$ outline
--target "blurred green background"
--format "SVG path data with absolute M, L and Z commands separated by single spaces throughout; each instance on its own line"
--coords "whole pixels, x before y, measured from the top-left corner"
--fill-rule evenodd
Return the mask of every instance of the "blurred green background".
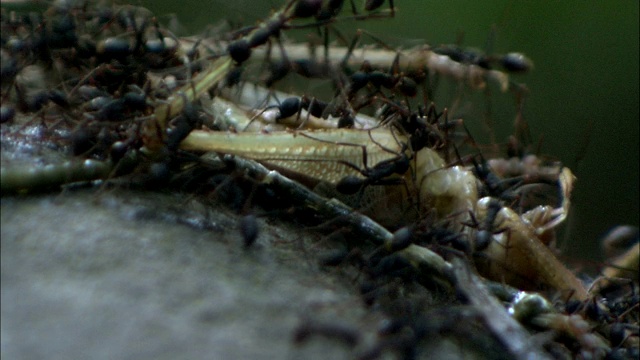
M 574 258 L 601 261 L 599 239 L 611 227 L 620 224 L 639 225 L 639 137 L 639 4 L 638 0 L 603 2 L 568 1 L 531 2 L 513 1 L 453 1 L 395 0 L 397 11 L 395 19 L 374 20 L 354 23 L 351 28 L 362 27 L 389 40 L 394 45 L 412 45 L 421 40 L 431 44 L 454 43 L 458 33 L 464 33 L 464 46 L 484 48 L 495 24 L 491 49 L 497 53 L 516 51 L 524 53 L 535 62 L 533 73 L 516 77 L 517 81 L 526 83 L 531 92 L 524 112 L 534 139 L 543 138 L 541 153 L 555 157 L 571 168 L 578 178 L 573 198 L 573 210 L 560 235 L 560 248 Z M 226 19 L 237 24 L 249 25 L 268 15 L 272 9 L 281 5 L 285 1 L 231 0 L 148 0 L 128 2 L 147 7 L 158 15 L 174 14 L 191 35 L 201 31 L 207 26 Z M 493 123 L 497 141 L 502 143 L 512 131 L 515 111 L 513 96 L 492 91 Z M 466 122 L 481 124 L 485 101 L 483 94 L 477 94 L 474 103 L 477 108 L 466 116 Z M 578 164 L 576 160 L 588 137 L 590 127 L 590 140 L 582 161 Z M 482 126 L 475 126 L 473 131 L 479 140 L 487 140 Z M 364 0 L 355 0 L 360 9 Z

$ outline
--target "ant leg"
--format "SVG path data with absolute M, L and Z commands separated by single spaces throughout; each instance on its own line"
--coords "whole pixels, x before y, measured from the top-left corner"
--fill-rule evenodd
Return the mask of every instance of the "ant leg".
M 301 129 L 308 123 L 310 115 L 315 117 L 319 118 L 323 116 L 324 112 L 327 108 L 328 104 L 323 103 L 315 97 L 312 97 L 310 101 L 304 95 L 300 103 L 301 109 L 305 108 L 307 112 L 305 119 L 300 125 L 297 129 Z M 300 116 L 300 112 L 298 116 L 298 120 Z
M 515 84 L 517 85 L 512 87 L 510 83 L 510 89 L 513 89 L 516 99 L 516 117 L 514 123 L 515 133 L 515 137 L 518 142 L 527 150 L 533 142 L 533 140 L 528 123 L 524 116 L 524 106 L 528 90 L 525 85 Z
M 352 8 L 352 12 L 354 16 L 358 16 L 358 14 L 356 6 L 354 0 L 350 0 L 351 8 Z
M 399 74 L 400 74 L 400 65 L 399 67 L 400 52 L 396 52 L 396 56 L 395 56 L 393 61 L 390 67 L 389 72 L 391 74 L 395 76 Z
M 324 66 L 327 67 L 329 66 L 329 30 L 328 26 L 325 26 L 324 29 L 323 33 L 323 37 L 324 53 L 323 51 L 324 59 Z
M 402 177 L 398 178 L 385 178 L 372 182 L 368 182 L 363 184 L 362 188 L 368 185 L 387 186 L 392 186 L 403 185 L 406 195 L 407 199 L 412 199 L 412 194 L 415 194 L 415 192 L 412 193 L 406 180 Z M 410 201 L 412 207 L 416 214 L 420 214 L 420 197 L 417 197 L 416 201 Z
M 476 217 L 473 211 L 471 210 L 469 210 L 470 220 L 472 222 L 461 222 L 462 225 L 472 228 L 476 228 L 480 226 L 480 223 L 478 222 Z
M 266 107 L 251 118 L 247 124 L 243 129 L 242 132 L 246 132 L 249 127 L 255 120 L 256 119 L 261 116 L 267 111 L 271 109 L 278 108 L 280 108 L 281 104 L 277 98 L 276 97 L 276 101 L 280 104 L 276 105 L 271 105 Z
M 297 111 L 296 119 L 294 123 L 298 123 L 300 120 L 302 110 L 305 106 L 303 105 L 308 104 L 307 107 L 310 108 L 315 100 L 315 96 L 310 103 L 308 99 L 304 94 L 300 99 Z M 307 110 L 307 114 L 305 118 L 302 122 L 298 127 L 297 129 L 299 130 L 303 128 L 309 120 L 310 112 L 311 111 Z
M 353 39 L 352 40 L 343 58 L 340 63 L 340 69 L 344 70 L 343 71 L 343 72 L 347 69 L 347 64 L 349 59 L 353 53 L 354 50 L 359 43 L 362 33 L 362 29 L 357 29 Z
M 369 139 L 370 137 L 371 141 L 385 151 L 395 155 L 402 155 L 390 149 L 377 142 L 373 137 L 370 130 L 369 132 L 368 130 Z M 405 145 L 400 143 L 400 142 L 397 138 L 394 131 L 392 129 L 391 133 L 399 146 L 400 144 L 401 149 L 405 147 Z
M 340 45 L 348 48 L 350 44 L 350 42 L 347 38 L 340 30 L 335 27 L 328 27 L 334 34 L 336 38 Z
M 359 29 L 360 32 L 365 34 L 377 44 L 383 48 L 390 51 L 394 51 L 397 50 L 393 48 L 386 43 L 383 39 L 378 36 L 373 34 L 373 33 L 363 29 Z

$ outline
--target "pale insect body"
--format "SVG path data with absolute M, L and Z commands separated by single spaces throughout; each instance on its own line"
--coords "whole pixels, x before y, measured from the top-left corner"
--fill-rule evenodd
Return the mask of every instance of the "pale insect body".
M 400 154 L 407 139 L 389 128 L 382 127 L 370 130 L 342 129 L 307 131 L 284 131 L 268 133 L 242 133 L 193 131 L 180 146 L 185 150 L 210 151 L 237 155 L 262 162 L 269 166 L 285 171 L 293 177 L 300 176 L 320 183 L 336 184 L 346 176 L 353 175 L 364 178 L 363 174 L 343 163 L 347 162 L 361 169 L 374 167 L 381 162 L 394 159 Z M 448 167 L 445 161 L 435 150 L 424 148 L 414 154 L 415 161 L 411 161 L 411 168 L 404 176 L 406 187 L 401 185 L 385 186 L 367 186 L 365 197 L 371 200 L 356 206 L 368 208 L 367 213 L 385 225 L 399 226 L 417 220 L 420 215 L 434 208 L 441 217 L 456 214 L 466 218 L 468 211 L 474 209 L 477 198 L 475 179 L 471 171 L 458 166 Z M 340 197 L 337 192 L 330 192 L 325 190 L 321 193 L 335 197 Z M 363 148 L 359 145 L 364 145 L 367 156 L 367 164 L 363 164 Z
M 456 216 L 458 220 L 464 221 L 467 220 L 468 210 L 474 211 L 478 196 L 476 183 L 476 179 L 471 171 L 461 166 L 456 166 L 448 167 L 444 159 L 434 151 L 428 148 L 425 148 L 416 153 L 415 171 L 416 169 L 416 183 L 419 190 L 419 196 L 421 200 L 425 200 L 426 204 L 437 211 L 439 217 L 444 217 L 452 215 Z
M 275 99 L 287 99 L 295 96 L 295 95 L 255 85 L 253 86 L 245 86 L 237 90 L 232 91 L 224 88 L 220 89 L 221 95 L 228 100 L 218 97 L 213 99 L 212 110 L 216 115 L 223 116 L 227 122 L 239 131 L 254 131 L 263 130 L 268 127 L 274 130 L 283 130 L 287 128 L 297 128 L 304 119 L 307 129 L 334 129 L 338 128 L 339 119 L 331 116 L 326 119 L 316 117 L 310 114 L 305 109 L 301 109 L 300 113 L 287 118 L 278 119 L 279 109 L 253 109 L 256 105 L 256 99 L 267 99 L 262 105 L 271 107 L 281 104 Z M 369 116 L 359 113 L 354 115 L 353 129 L 373 129 L 379 125 L 379 121 Z M 246 109 L 243 115 L 239 114 L 226 116 L 231 108 L 239 109 L 239 105 Z M 252 114 L 250 120 L 246 114 Z
M 372 130 L 370 139 L 369 132 L 349 129 L 340 129 L 340 131 L 323 130 L 313 131 L 282 131 L 267 133 L 259 133 L 248 132 L 240 133 L 193 131 L 180 146 L 186 150 L 213 151 L 237 155 L 280 167 L 302 174 L 317 180 L 332 183 L 336 183 L 348 175 L 363 176 L 353 168 L 336 161 L 338 160 L 351 163 L 360 168 L 367 166 L 371 167 L 382 161 L 394 158 L 396 154 L 384 150 L 378 145 L 371 141 L 371 137 L 379 144 L 392 151 L 400 151 L 401 147 L 390 131 L 386 129 Z M 347 146 L 342 144 L 364 145 L 366 147 L 368 164 L 363 164 L 362 148 L 358 146 Z
M 531 288 L 532 286 L 545 285 L 561 291 L 566 298 L 573 298 L 581 301 L 587 299 L 587 292 L 581 281 L 557 259 L 552 251 L 541 241 L 541 237 L 558 225 L 565 219 L 569 209 L 571 192 L 575 178 L 569 169 L 565 167 L 560 172 L 558 180 L 563 196 L 562 204 L 556 209 L 546 206 L 539 206 L 522 215 L 518 215 L 510 208 L 504 207 L 498 212 L 495 221 L 504 231 L 493 235 L 488 248 L 483 252 L 488 261 L 476 264 L 484 276 L 522 288 Z M 491 197 L 485 197 L 478 201 L 476 209 L 476 217 L 481 223 L 486 218 Z

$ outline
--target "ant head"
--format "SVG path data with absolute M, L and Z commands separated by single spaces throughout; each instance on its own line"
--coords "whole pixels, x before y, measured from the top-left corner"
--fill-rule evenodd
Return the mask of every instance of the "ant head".
M 293 13 L 293 17 L 298 18 L 306 18 L 310 17 L 315 16 L 319 13 L 322 7 L 322 0 L 298 0 L 294 8 Z

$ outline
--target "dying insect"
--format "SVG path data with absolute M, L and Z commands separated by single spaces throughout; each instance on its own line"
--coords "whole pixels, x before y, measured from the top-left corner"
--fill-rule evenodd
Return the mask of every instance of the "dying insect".
M 540 239 L 565 219 L 570 201 L 569 199 L 574 179 L 573 174 L 565 167 L 558 180 L 563 196 L 563 204 L 558 208 L 540 206 L 522 215 L 516 214 L 511 208 L 503 207 L 497 212 L 494 222 L 499 224 L 506 231 L 496 234 L 492 234 L 490 244 L 483 252 L 489 260 L 486 264 L 478 267 L 485 276 L 525 289 L 541 285 L 549 286 L 561 292 L 564 297 L 582 300 L 587 299 L 587 292 L 581 281 L 557 259 L 553 253 Z M 479 200 L 475 213 L 480 223 L 484 222 L 488 217 L 493 199 L 486 197 Z
M 411 157 L 406 154 L 407 148 L 407 144 L 401 144 L 400 152 L 393 158 L 381 161 L 376 164 L 372 167 L 368 167 L 367 151 L 367 147 L 362 145 L 343 143 L 337 143 L 334 145 L 353 146 L 361 147 L 362 151 L 362 163 L 365 167 L 361 168 L 347 161 L 337 160 L 339 163 L 352 168 L 360 173 L 364 178 L 351 175 L 346 176 L 339 181 L 336 185 L 336 189 L 341 193 L 346 194 L 355 194 L 370 185 L 390 185 L 403 183 L 397 179 L 391 179 L 390 176 L 395 175 L 404 175 L 409 170 Z M 376 142 L 369 131 L 370 140 L 377 145 L 383 150 L 392 154 L 395 153 Z
M 194 131 L 181 143 L 181 148 L 186 150 L 209 151 L 241 155 L 264 163 L 271 167 L 284 171 L 306 185 L 313 187 L 323 182 L 335 185 L 348 176 L 359 176 L 366 184 L 369 180 L 358 170 L 367 168 L 374 169 L 368 164 L 378 164 L 386 160 L 390 168 L 378 174 L 390 174 L 401 168 L 398 164 L 402 162 L 403 143 L 408 139 L 386 127 L 372 130 L 339 129 L 335 130 L 261 133 L 240 133 L 236 134 Z M 444 217 L 455 213 L 466 219 L 469 209 L 473 209 L 477 200 L 475 178 L 471 172 L 459 166 L 448 166 L 437 152 L 429 148 L 424 148 L 414 154 L 409 166 L 411 170 L 403 174 L 406 185 L 404 194 L 395 186 L 384 187 L 389 197 L 385 202 L 375 202 L 377 208 L 369 207 L 372 216 L 377 219 L 397 213 L 404 217 L 405 223 L 417 217 L 415 204 L 419 202 L 418 212 L 432 207 L 436 209 L 438 215 Z M 398 212 L 391 212 L 386 206 L 398 207 Z M 385 178 L 379 177 L 374 179 L 379 182 Z M 406 188 L 411 193 L 407 197 Z M 366 151 L 366 159 L 362 154 Z
M 367 131 L 341 129 L 337 131 L 324 130 L 295 132 L 288 131 L 265 133 L 239 133 L 235 134 L 199 131 L 194 131 L 181 143 L 181 148 L 188 150 L 211 151 L 240 155 L 305 175 L 319 181 L 326 181 L 335 184 L 346 176 L 360 174 L 357 170 L 350 166 L 334 162 L 338 160 L 348 162 L 361 169 L 368 165 L 363 163 L 362 150 L 361 146 L 344 146 L 339 144 L 366 144 L 367 161 L 374 164 L 390 159 L 396 156 L 400 149 L 396 139 L 388 130 L 384 129 Z M 379 145 L 393 151 L 389 152 L 381 149 Z M 377 145 L 371 142 L 372 137 L 376 141 Z

